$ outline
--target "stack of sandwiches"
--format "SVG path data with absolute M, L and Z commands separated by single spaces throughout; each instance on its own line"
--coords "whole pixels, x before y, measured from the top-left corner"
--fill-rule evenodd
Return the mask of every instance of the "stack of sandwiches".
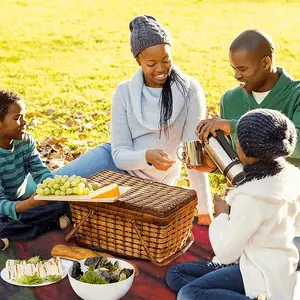
M 14 280 L 21 277 L 25 275 L 32 276 L 36 275 L 43 279 L 49 276 L 62 276 L 62 269 L 61 262 L 59 257 L 54 257 L 50 259 L 45 261 L 40 260 L 39 258 L 20 261 L 21 260 L 13 260 L 11 259 L 6 261 L 6 268 L 9 279 Z

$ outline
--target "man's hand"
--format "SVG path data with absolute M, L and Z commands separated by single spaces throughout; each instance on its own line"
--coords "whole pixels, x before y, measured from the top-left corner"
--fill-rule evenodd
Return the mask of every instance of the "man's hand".
M 169 154 L 162 150 L 158 149 L 153 149 L 151 150 L 147 150 L 146 153 L 146 161 L 151 164 L 157 169 L 162 171 L 166 171 L 167 170 L 176 162 Z
M 34 200 L 34 196 L 37 194 L 34 194 L 29 198 L 25 200 L 23 200 L 17 203 L 15 208 L 17 213 L 25 212 L 26 211 L 39 206 L 43 206 L 48 204 L 52 201 L 36 200 Z
M 210 133 L 214 136 L 216 136 L 216 130 L 222 130 L 225 135 L 229 135 L 231 133 L 231 129 L 230 124 L 231 126 L 231 120 L 227 120 L 221 119 L 211 118 L 213 119 L 207 119 L 200 121 L 200 122 L 197 127 L 195 132 L 199 139 L 201 143 L 208 143 L 208 136 Z
M 230 206 L 226 203 L 226 201 L 221 198 L 221 197 L 216 194 L 215 193 L 213 201 L 214 207 L 214 215 L 217 216 L 222 213 L 224 213 L 229 214 L 230 210 Z

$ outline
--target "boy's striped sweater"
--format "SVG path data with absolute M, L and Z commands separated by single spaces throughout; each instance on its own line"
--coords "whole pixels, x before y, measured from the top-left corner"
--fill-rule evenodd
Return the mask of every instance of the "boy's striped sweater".
M 17 219 L 18 217 L 15 210 L 16 204 L 24 199 L 26 189 L 27 177 L 29 173 L 32 175 L 33 179 L 37 184 L 42 182 L 45 178 L 53 176 L 50 170 L 44 165 L 36 148 L 35 142 L 33 138 L 30 134 L 26 133 L 22 140 L 14 140 L 12 149 L 9 150 L 0 148 L 0 214 L 3 214 L 13 219 Z

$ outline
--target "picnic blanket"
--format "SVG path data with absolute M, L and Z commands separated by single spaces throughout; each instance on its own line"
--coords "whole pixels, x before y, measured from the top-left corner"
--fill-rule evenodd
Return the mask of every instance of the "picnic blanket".
M 156 299 L 172 300 L 176 300 L 176 294 L 169 289 L 165 283 L 165 275 L 168 267 L 159 267 L 153 266 L 150 262 L 141 260 L 130 260 L 138 266 L 140 274 L 136 277 L 130 290 L 121 300 L 158 300 Z M 53 300 L 75 300 L 80 299 L 74 292 L 70 285 L 67 277 L 57 283 L 47 286 L 30 288 L 11 285 L 0 279 L 0 300 Z M 9 248 L 2 252 L 0 250 L 0 269 L 4 268 L 7 259 L 26 259 L 37 255 L 43 258 L 49 258 L 52 247 L 57 244 L 76 245 L 74 241 L 67 243 L 64 239 L 66 232 L 62 231 L 55 231 L 44 234 L 32 241 L 22 242 L 11 242 Z M 208 228 L 203 226 L 194 225 L 193 230 L 195 237 L 195 242 L 187 252 L 179 258 L 176 262 L 182 262 L 198 260 L 206 260 L 211 258 L 213 254 L 208 235 Z
M 155 267 L 149 261 L 135 260 L 130 260 L 138 266 L 140 275 L 136 277 L 132 286 L 128 293 L 121 300 L 156 300 L 158 299 L 171 300 L 176 300 L 176 294 L 169 289 L 165 283 L 165 275 L 168 267 Z M 73 291 L 70 285 L 67 277 L 57 283 L 42 287 L 27 288 L 11 285 L 0 279 L 0 300 L 53 300 L 76 300 L 80 299 Z M 10 247 L 3 252 L 0 252 L 0 269 L 4 268 L 6 260 L 10 258 L 17 259 L 26 259 L 37 255 L 43 258 L 49 258 L 52 247 L 57 244 L 75 245 L 74 241 L 66 243 L 64 239 L 66 232 L 62 231 L 54 231 L 45 234 L 32 241 L 22 242 L 11 242 Z M 195 242 L 187 252 L 174 262 L 177 263 L 198 260 L 209 260 L 213 255 L 212 249 L 208 237 L 208 227 L 194 225 L 193 230 L 195 237 Z M 293 300 L 300 300 L 300 272 L 298 272 L 298 280 L 296 286 Z

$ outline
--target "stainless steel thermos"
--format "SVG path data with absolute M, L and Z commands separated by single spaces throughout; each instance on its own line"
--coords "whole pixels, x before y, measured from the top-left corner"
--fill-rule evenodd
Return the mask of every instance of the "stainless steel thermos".
M 204 145 L 204 149 L 217 166 L 224 176 L 226 176 L 229 181 L 234 185 L 241 183 L 245 179 L 245 175 L 243 171 L 243 166 L 240 161 L 235 151 L 234 151 L 227 138 L 222 131 L 218 130 L 216 132 L 216 138 L 210 134 L 208 138 L 209 144 Z

